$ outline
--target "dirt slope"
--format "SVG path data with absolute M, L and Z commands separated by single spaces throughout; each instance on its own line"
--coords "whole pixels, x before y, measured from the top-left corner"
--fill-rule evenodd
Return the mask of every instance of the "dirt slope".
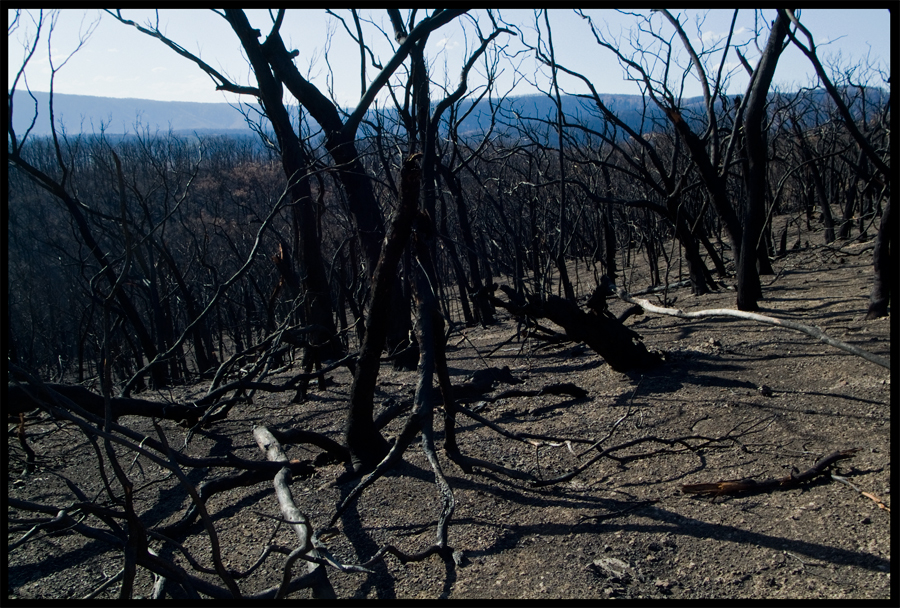
M 735 319 L 693 321 L 645 315 L 628 320 L 650 348 L 665 352 L 666 364 L 644 375 L 615 373 L 592 351 L 572 345 L 545 347 L 512 339 L 488 358 L 487 354 L 517 332 L 517 323 L 505 317 L 497 326 L 452 334 L 448 356 L 455 382 L 486 366 L 506 366 L 523 382 L 516 389 L 537 389 L 555 382 L 572 382 L 589 392 L 586 400 L 554 395 L 506 398 L 484 404 L 481 414 L 511 430 L 559 437 L 558 446 L 537 447 L 507 439 L 463 417 L 458 441 L 463 452 L 548 478 L 563 473 L 591 456 L 575 456 L 601 437 L 605 447 L 641 437 L 744 435 L 697 451 L 668 452 L 623 463 L 604 458 L 570 481 L 540 490 L 493 475 L 467 474 L 444 459 L 444 471 L 455 491 L 456 505 L 449 536 L 460 562 L 446 564 L 436 556 L 406 566 L 389 556 L 370 574 L 329 572 L 339 598 L 745 598 L 886 599 L 890 597 L 890 513 L 846 484 L 824 477 L 806 487 L 779 492 L 710 498 L 683 494 L 681 485 L 733 479 L 783 477 L 838 449 L 860 448 L 837 469 L 851 484 L 891 505 L 890 375 L 888 370 L 794 332 Z M 777 277 L 766 277 L 761 312 L 819 326 L 832 336 L 890 358 L 890 320 L 864 321 L 871 281 L 870 255 L 848 256 L 812 248 L 776 262 Z M 399 468 L 367 490 L 342 519 L 328 549 L 347 562 L 364 561 L 388 541 L 411 553 L 432 544 L 440 502 L 430 469 L 417 443 Z M 7 598 L 81 598 L 121 569 L 121 555 L 76 535 L 40 535 L 9 554 Z M 190 443 L 187 452 L 197 455 L 237 454 L 249 458 L 261 458 L 250 432 L 255 424 L 324 431 L 339 439 L 350 380 L 345 370 L 332 376 L 337 383 L 301 404 L 289 404 L 290 395 L 260 395 Z M 92 449 L 77 430 L 46 421 L 28 428 L 41 467 L 32 476 L 21 478 L 21 452 L 14 440 L 8 442 L 8 496 L 61 506 L 73 498 L 58 474 L 65 475 L 92 497 L 103 493 Z M 276 520 L 279 513 L 271 482 L 214 496 L 207 507 L 217 526 L 226 566 L 240 571 L 250 567 L 267 541 L 292 548 L 292 534 Z M 181 490 L 153 464 L 138 460 L 130 469 L 145 526 L 173 523 L 188 503 Z M 353 482 L 338 482 L 344 467 L 331 464 L 291 485 L 295 500 L 316 526 L 323 526 Z M 376 400 L 409 399 L 415 386 L 415 374 L 383 371 Z M 276 554 L 238 585 L 250 593 L 278 583 L 284 558 Z M 686 310 L 734 306 L 732 290 L 695 298 L 681 288 L 676 305 Z M 211 566 L 208 537 L 196 523 L 184 545 L 206 566 Z M 153 577 L 142 570 L 137 578 L 137 593 L 149 595 Z M 664 443 L 644 443 L 618 455 L 663 450 Z M 289 446 L 290 458 L 313 459 L 319 451 Z M 185 431 L 166 424 L 172 445 L 180 445 Z M 160 554 L 186 564 L 172 549 L 153 543 Z M 127 421 L 144 433 L 155 434 L 146 420 Z M 206 473 L 192 470 L 188 477 L 197 484 Z M 98 597 L 115 598 L 117 583 Z M 7 535 L 12 543 L 25 533 L 20 529 Z M 388 435 L 399 431 L 399 420 L 386 429 Z M 613 313 L 626 306 L 612 299 Z M 8 517 L 27 516 L 8 508 Z M 497 386 L 494 395 L 512 387 Z

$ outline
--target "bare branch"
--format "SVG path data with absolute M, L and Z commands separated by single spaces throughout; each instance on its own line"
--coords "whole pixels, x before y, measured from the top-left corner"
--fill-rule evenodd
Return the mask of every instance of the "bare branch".
M 161 33 L 155 26 L 145 27 L 123 17 L 119 9 L 113 11 L 105 8 L 107 13 L 123 24 L 131 26 L 145 34 L 158 39 L 177 53 L 198 65 L 213 81 L 216 85 L 216 90 L 222 90 L 234 93 L 251 95 L 259 97 L 261 93 L 257 88 L 237 85 L 195 55 Z M 272 34 L 278 35 L 278 27 L 273 27 Z
M 649 312 L 688 319 L 721 316 L 740 318 L 791 329 L 805 333 L 827 344 L 864 358 L 883 367 L 890 369 L 890 360 L 841 341 L 832 338 L 819 328 L 802 324 L 785 319 L 780 319 L 751 312 L 729 309 L 712 309 L 690 312 L 685 312 L 679 309 L 665 308 L 654 305 L 646 300 L 634 298 L 622 289 L 618 289 L 617 293 L 620 299 L 640 306 Z

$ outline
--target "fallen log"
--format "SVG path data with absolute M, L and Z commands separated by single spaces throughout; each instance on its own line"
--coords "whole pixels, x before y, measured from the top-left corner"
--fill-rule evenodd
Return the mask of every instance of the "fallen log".
M 616 371 L 625 372 L 637 369 L 653 367 L 661 363 L 662 359 L 659 354 L 648 351 L 641 340 L 641 336 L 606 311 L 599 313 L 595 310 L 586 313 L 576 303 L 551 294 L 543 301 L 531 295 L 526 301 L 517 294 L 515 299 L 511 289 L 506 286 L 499 287 L 510 297 L 510 302 L 505 302 L 491 295 L 491 302 L 510 311 L 514 315 L 532 318 L 547 318 L 563 328 L 567 336 L 574 341 L 585 343 L 596 352 Z
M 727 480 L 712 483 L 690 484 L 682 484 L 682 491 L 687 494 L 697 494 L 710 496 L 731 495 L 745 493 L 756 493 L 792 489 L 804 484 L 825 473 L 836 461 L 851 458 L 860 448 L 854 448 L 846 450 L 834 452 L 818 460 L 812 467 L 801 473 L 794 469 L 789 476 L 781 478 L 772 478 L 760 481 L 750 478 Z
M 166 403 L 132 398 L 113 397 L 111 401 L 112 417 L 114 421 L 123 416 L 132 415 L 180 421 L 185 420 L 191 425 L 197 422 L 205 409 L 191 405 Z M 104 397 L 78 385 L 53 384 L 49 383 L 44 386 L 73 402 L 88 412 L 101 418 L 105 416 Z M 51 399 L 50 394 L 32 396 L 30 392 L 18 384 L 9 384 L 7 390 L 7 399 L 4 407 L 9 414 L 26 413 L 41 406 L 37 399 Z

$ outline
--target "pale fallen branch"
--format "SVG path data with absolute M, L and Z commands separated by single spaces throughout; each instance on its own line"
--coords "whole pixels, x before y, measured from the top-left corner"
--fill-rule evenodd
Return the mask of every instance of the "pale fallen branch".
M 864 491 L 855 485 L 846 478 L 832 473 L 831 478 L 847 485 L 858 492 L 862 496 L 868 498 L 876 503 L 879 508 L 885 510 L 890 514 L 890 509 L 878 496 L 873 493 Z
M 829 345 L 846 351 L 889 369 L 890 365 L 889 359 L 872 353 L 828 336 L 824 331 L 817 327 L 806 325 L 785 319 L 781 319 L 750 312 L 728 309 L 712 309 L 690 312 L 685 312 L 680 309 L 659 307 L 644 299 L 635 298 L 620 288 L 617 293 L 621 300 L 641 306 L 645 310 L 654 313 L 688 319 L 721 316 L 727 316 L 750 320 L 791 329 L 805 333 Z
M 297 556 L 304 554 L 316 560 L 321 557 L 313 542 L 312 528 L 307 517 L 296 507 L 288 485 L 291 473 L 286 465 L 275 475 L 274 484 L 277 498 L 283 515 L 290 522 L 299 542 Z M 283 463 L 287 465 L 289 461 L 277 440 L 266 427 L 261 426 L 253 428 L 253 435 L 259 448 L 264 452 L 269 461 Z M 309 561 L 308 566 L 308 574 L 312 576 L 310 581 L 314 599 L 334 599 L 336 595 L 324 569 L 314 561 Z M 290 567 L 293 559 L 286 564 L 282 584 L 275 597 L 282 598 L 287 591 L 290 583 Z

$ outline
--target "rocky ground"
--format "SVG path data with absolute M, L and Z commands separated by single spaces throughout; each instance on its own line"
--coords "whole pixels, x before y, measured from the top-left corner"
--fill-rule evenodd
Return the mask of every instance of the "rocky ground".
M 591 458 L 594 441 L 604 448 L 641 438 L 657 437 L 613 454 L 637 459 L 602 458 L 570 481 L 543 488 L 484 472 L 468 474 L 444 458 L 442 464 L 457 501 L 448 537 L 458 560 L 429 559 L 404 565 L 389 555 L 369 573 L 328 573 L 339 598 L 542 598 L 891 599 L 891 501 L 890 371 L 794 331 L 732 318 L 689 320 L 644 314 L 627 320 L 651 349 L 665 353 L 665 364 L 645 373 L 617 374 L 588 348 L 516 340 L 517 322 L 504 316 L 495 327 L 459 329 L 449 337 L 448 360 L 455 383 L 481 368 L 508 366 L 524 391 L 566 381 L 587 390 L 587 398 L 553 395 L 508 397 L 473 405 L 485 417 L 508 430 L 551 436 L 539 446 L 509 439 L 466 417 L 459 418 L 461 452 L 550 479 Z M 818 326 L 834 337 L 888 358 L 891 354 L 890 319 L 864 321 L 871 282 L 871 254 L 852 246 L 839 253 L 822 247 L 800 250 L 775 263 L 777 277 L 763 277 L 765 297 L 759 312 Z M 345 562 L 363 562 L 386 542 L 412 553 L 432 544 L 441 501 L 430 468 L 417 442 L 393 471 L 370 487 L 340 520 L 327 548 Z M 38 533 L 8 555 L 7 598 L 81 598 L 122 569 L 122 554 L 74 533 Z M 330 375 L 334 384 L 296 405 L 287 394 L 261 394 L 191 441 L 185 452 L 199 456 L 235 453 L 247 458 L 263 458 L 250 432 L 255 425 L 315 430 L 339 439 L 349 392 L 349 375 L 343 370 Z M 44 419 L 28 427 L 29 441 L 38 455 L 38 471 L 22 476 L 22 453 L 12 433 L 7 438 L 8 496 L 61 507 L 74 500 L 61 475 L 101 502 L 105 499 L 93 449 L 76 428 Z M 295 539 L 282 523 L 271 481 L 213 496 L 207 504 L 228 567 L 241 572 L 256 561 L 266 543 L 291 547 Z M 175 480 L 148 461 L 122 460 L 133 480 L 142 521 L 149 529 L 176 521 L 190 502 Z M 825 475 L 802 487 L 789 490 L 714 497 L 684 494 L 682 485 L 748 478 L 780 478 L 811 467 L 819 456 L 851 448 L 859 450 L 834 470 L 846 483 Z M 354 485 L 340 464 L 330 464 L 291 485 L 295 501 L 317 527 L 325 526 L 337 503 Z M 375 399 L 381 404 L 412 399 L 416 373 L 384 370 Z M 245 594 L 278 584 L 285 556 L 274 554 L 238 585 Z M 733 290 L 692 298 L 687 289 L 678 289 L 676 306 L 688 311 L 734 306 Z M 211 567 L 210 540 L 198 522 L 183 544 L 202 565 Z M 33 515 L 8 508 L 9 544 L 22 538 Z M 688 450 L 667 440 L 692 436 L 716 439 L 703 449 Z M 149 596 L 154 577 L 139 569 L 135 594 Z M 319 450 L 289 445 L 289 458 L 314 460 Z M 182 445 L 185 429 L 166 423 L 171 444 Z M 189 567 L 171 548 L 152 541 L 159 554 Z M 130 426 L 155 437 L 147 420 L 123 419 Z M 187 476 L 194 483 L 223 472 L 193 471 Z M 205 389 L 196 387 L 159 397 L 181 399 Z M 399 432 L 402 418 L 385 429 L 388 436 Z M 116 598 L 115 583 L 97 597 Z M 627 306 L 611 299 L 613 313 Z M 514 387 L 498 384 L 492 396 Z M 168 594 L 179 596 L 178 586 L 168 585 Z M 443 435 L 436 423 L 439 453 Z M 104 526 L 90 516 L 84 523 Z

